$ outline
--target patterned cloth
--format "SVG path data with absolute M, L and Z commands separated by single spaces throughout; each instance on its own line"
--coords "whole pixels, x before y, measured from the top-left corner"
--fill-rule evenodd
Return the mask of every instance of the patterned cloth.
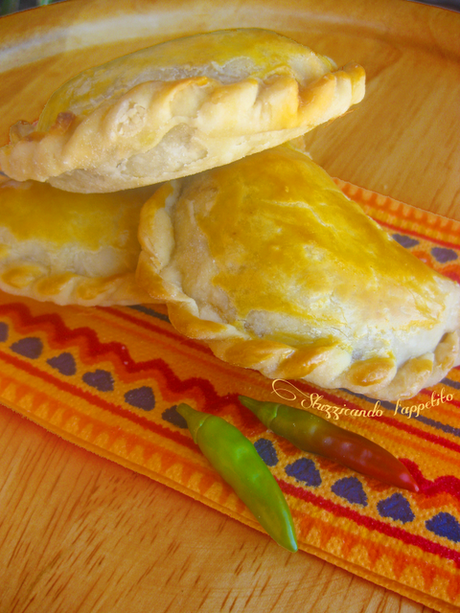
M 277 478 L 291 508 L 298 533 L 300 548 L 361 576 L 440 611 L 455 611 L 460 604 L 460 369 L 454 369 L 440 384 L 409 401 L 378 403 L 379 417 L 368 414 L 377 408 L 372 399 L 340 391 L 324 392 L 302 384 L 287 384 L 293 407 L 316 392 L 328 405 L 367 410 L 368 416 L 342 413 L 334 423 L 358 432 L 384 446 L 406 464 L 421 488 L 418 494 L 393 488 L 321 458 L 303 453 L 265 429 L 237 400 L 238 393 L 262 400 L 279 401 L 270 381 L 258 373 L 230 366 L 216 359 L 205 346 L 177 335 L 169 323 L 164 306 L 95 308 L 63 307 L 0 294 L 0 401 L 66 439 L 176 489 L 259 530 L 257 522 L 200 454 L 175 406 L 185 401 L 195 408 L 222 416 L 240 429 L 253 443 Z M 339 186 L 411 252 L 447 276 L 460 282 L 460 224 L 337 180 Z

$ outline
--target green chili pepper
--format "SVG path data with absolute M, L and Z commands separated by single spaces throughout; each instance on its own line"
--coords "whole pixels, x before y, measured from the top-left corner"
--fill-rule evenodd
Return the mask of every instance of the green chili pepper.
M 182 402 L 176 409 L 185 419 L 194 441 L 213 467 L 232 488 L 238 496 L 246 505 L 269 535 L 280 545 L 292 552 L 296 552 L 298 547 L 292 517 L 284 496 L 277 482 L 251 442 L 235 427 L 219 417 L 196 411 Z
M 238 396 L 241 403 L 252 411 L 264 425 L 276 434 L 286 439 L 299 449 L 326 457 L 361 473 L 368 475 L 388 484 L 418 492 L 419 488 L 406 467 L 395 457 L 382 447 L 360 435 L 343 429 L 320 417 L 306 411 L 276 403 L 259 401 L 243 396 Z

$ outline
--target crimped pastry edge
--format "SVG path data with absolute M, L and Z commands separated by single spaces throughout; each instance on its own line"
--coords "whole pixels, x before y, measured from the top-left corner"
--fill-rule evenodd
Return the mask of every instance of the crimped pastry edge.
M 364 97 L 365 72 L 358 64 L 348 64 L 343 68 L 329 73 L 304 87 L 295 79 L 287 75 L 272 76 L 264 81 L 248 78 L 227 86 L 207 77 L 193 77 L 171 82 L 149 82 L 138 84 L 115 101 L 103 104 L 88 115 L 82 117 L 63 112 L 48 132 L 37 132 L 36 126 L 22 122 L 15 142 L 0 149 L 0 167 L 5 174 L 18 181 L 28 180 L 47 181 L 60 189 L 79 192 L 108 192 L 151 184 L 197 173 L 211 167 L 222 165 L 297 137 L 318 125 L 341 115 Z M 182 139 L 195 143 L 193 147 L 183 148 Z M 233 113 L 234 108 L 245 109 L 244 113 Z M 149 124 L 147 140 L 144 127 Z M 173 159 L 173 164 L 168 167 L 167 159 Z M 188 117 L 190 107 L 196 110 Z M 162 169 L 154 173 L 151 168 Z
M 162 278 L 162 270 L 167 268 L 174 251 L 175 240 L 172 219 L 173 207 L 180 196 L 182 181 L 173 181 L 159 189 L 140 211 L 139 240 L 142 248 L 136 273 L 138 282 L 154 299 L 166 303 L 171 323 L 181 334 L 206 343 L 217 357 L 236 366 L 257 370 L 269 378 L 302 380 L 325 389 L 343 388 L 378 399 L 394 401 L 411 398 L 422 389 L 436 384 L 454 367 L 460 364 L 459 340 L 460 324 L 459 316 L 433 338 L 433 346 L 424 347 L 423 354 L 413 356 L 401 363 L 393 356 L 378 356 L 353 361 L 352 351 L 330 341 L 321 345 L 295 347 L 284 343 L 255 337 L 243 328 L 220 322 L 201 319 L 197 302 L 184 292 L 179 279 L 172 277 Z M 449 299 L 450 309 L 455 308 L 456 300 L 460 298 L 460 287 L 457 292 Z
M 12 295 L 27 297 L 42 302 L 51 302 L 61 305 L 97 306 L 130 305 L 155 302 L 148 293 L 137 285 L 134 272 L 114 275 L 107 277 L 89 277 L 69 272 L 50 274 L 46 267 L 40 264 L 9 261 L 6 265 L 0 266 L 0 290 Z
M 286 344 L 263 339 L 256 339 L 228 324 L 204 320 L 199 317 L 199 310 L 195 300 L 183 293 L 177 285 L 163 281 L 161 277 L 161 265 L 144 251 L 140 255 L 137 273 L 137 281 L 154 299 L 166 302 L 171 323 L 178 332 L 190 338 L 205 342 L 216 356 L 229 364 L 258 371 L 270 379 L 290 379 L 301 380 L 328 390 L 342 388 L 381 400 L 395 401 L 411 398 L 424 388 L 436 384 L 455 366 L 460 364 L 459 345 L 459 334 L 457 330 L 445 333 L 433 351 L 410 359 L 398 367 L 394 358 L 371 358 L 353 363 L 351 353 L 336 345 L 326 344 L 321 346 L 296 348 Z

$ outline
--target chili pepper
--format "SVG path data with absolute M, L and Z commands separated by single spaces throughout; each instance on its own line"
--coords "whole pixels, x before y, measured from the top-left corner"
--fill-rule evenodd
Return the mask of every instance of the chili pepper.
M 246 505 L 269 535 L 280 545 L 292 552 L 297 552 L 297 542 L 292 517 L 284 496 L 277 482 L 251 442 L 234 426 L 219 417 L 197 411 L 183 403 L 178 406 L 177 410 L 185 419 L 194 441 L 213 467 L 232 488 L 238 496 Z
M 278 435 L 286 439 L 299 449 L 326 457 L 352 469 L 391 485 L 417 492 L 419 488 L 406 467 L 394 456 L 382 447 L 362 436 L 339 427 L 320 417 L 306 411 L 281 404 L 270 402 L 263 402 L 239 395 L 240 402 L 254 413 L 266 427 Z

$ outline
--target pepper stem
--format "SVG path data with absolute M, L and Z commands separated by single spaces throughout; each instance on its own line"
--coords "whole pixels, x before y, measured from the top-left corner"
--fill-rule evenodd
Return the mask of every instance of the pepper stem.
M 204 422 L 209 416 L 207 413 L 203 413 L 195 410 L 191 407 L 184 403 L 180 403 L 177 408 L 177 412 L 186 420 L 188 428 L 190 432 L 195 443 L 197 443 L 197 433 L 200 428 Z
M 244 396 L 239 395 L 238 398 L 241 403 L 246 407 L 251 410 L 262 423 L 269 429 L 273 420 L 277 415 L 279 405 L 276 403 L 255 400 L 251 398 Z

